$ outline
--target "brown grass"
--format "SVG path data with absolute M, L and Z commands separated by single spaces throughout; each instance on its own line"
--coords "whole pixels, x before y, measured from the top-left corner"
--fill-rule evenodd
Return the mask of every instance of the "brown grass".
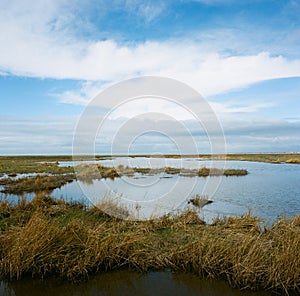
M 76 166 L 75 171 L 76 169 L 76 174 L 78 179 L 83 181 L 97 179 L 105 178 L 109 178 L 113 179 L 120 176 L 115 168 L 106 167 L 100 164 L 88 164 L 84 163 Z
M 285 161 L 286 163 L 295 164 L 300 164 L 300 159 L 294 158 L 290 158 L 292 159 L 289 159 Z
M 110 217 L 98 208 L 86 208 L 80 204 L 58 201 L 48 197 L 41 196 L 26 204 L 24 200 L 14 206 L 4 201 L 0 205 L 0 270 L 2 275 L 10 279 L 19 279 L 28 274 L 35 277 L 57 276 L 73 281 L 85 279 L 92 273 L 123 268 L 141 271 L 170 269 L 174 270 L 195 273 L 202 277 L 219 278 L 226 278 L 232 286 L 245 289 L 270 289 L 276 292 L 288 294 L 300 292 L 300 215 L 290 220 L 281 218 L 270 228 L 261 228 L 258 219 L 248 214 L 241 217 L 218 219 L 211 225 L 205 225 L 194 211 L 190 211 L 174 216 L 170 215 L 147 221 L 128 221 Z
M 72 182 L 75 178 L 75 174 L 57 175 L 43 175 L 39 174 L 39 175 L 33 177 L 29 177 L 21 178 L 17 179 L 7 178 L 0 180 L 0 184 L 5 186 L 1 192 L 9 194 L 21 194 L 25 193 L 45 191 L 50 192 L 56 188 L 59 188 L 69 182 Z

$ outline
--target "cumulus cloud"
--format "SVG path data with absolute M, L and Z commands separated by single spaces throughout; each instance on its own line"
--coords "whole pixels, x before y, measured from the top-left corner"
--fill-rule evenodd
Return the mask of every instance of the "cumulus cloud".
M 74 93 L 70 91 L 60 94 L 61 101 L 76 104 L 84 104 L 94 93 L 110 83 L 120 81 L 124 79 L 144 75 L 158 75 L 173 78 L 189 84 L 205 96 L 217 94 L 244 87 L 259 81 L 277 78 L 300 76 L 300 59 L 289 60 L 282 56 L 274 56 L 267 52 L 260 52 L 256 54 L 231 56 L 225 55 L 218 52 L 210 52 L 203 48 L 203 43 L 182 39 L 173 39 L 161 41 L 147 41 L 142 43 L 126 44 L 121 44 L 112 39 L 87 41 L 77 38 L 75 34 L 70 34 L 71 24 L 74 20 L 72 13 L 67 13 L 66 3 L 57 1 L 46 1 L 39 5 L 29 5 L 27 1 L 20 5 L 13 2 L 3 1 L 0 13 L 0 72 L 15 75 L 49 78 L 66 79 L 75 79 L 87 81 L 79 92 Z
M 95 50 L 93 56 L 92 60 L 99 61 L 94 68 L 87 72 L 82 74 L 78 79 L 91 79 L 90 75 L 94 75 L 92 80 L 83 84 L 82 88 L 74 92 L 64 92 L 60 96 L 62 102 L 85 104 L 93 96 L 112 83 L 103 83 L 96 80 L 101 80 L 117 82 L 138 75 L 154 75 L 172 78 L 185 83 L 196 89 L 201 94 L 206 97 L 245 87 L 257 82 L 265 80 L 288 77 L 296 77 L 300 76 L 300 60 L 296 60 L 290 61 L 281 56 L 273 57 L 268 53 L 263 52 L 256 55 L 250 56 L 223 57 L 218 54 L 211 54 L 205 53 L 201 54 L 196 45 L 187 46 L 158 43 L 148 43 L 140 45 L 134 48 L 118 48 L 115 44 L 111 43 L 111 49 L 106 51 L 101 54 L 101 45 L 98 43 L 99 51 Z M 100 57 L 101 55 L 106 57 L 102 64 Z M 88 59 L 92 57 L 88 54 Z M 112 61 L 110 66 L 108 61 Z M 80 68 L 77 73 L 79 76 Z M 109 69 L 107 72 L 103 69 Z

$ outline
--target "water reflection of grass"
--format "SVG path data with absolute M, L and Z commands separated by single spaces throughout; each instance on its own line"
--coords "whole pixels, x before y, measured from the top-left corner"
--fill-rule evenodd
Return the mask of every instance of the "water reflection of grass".
M 40 195 L 30 202 L 23 200 L 13 206 L 4 200 L 0 204 L 0 270 L 3 277 L 20 279 L 27 274 L 37 277 L 56 276 L 73 281 L 87 279 L 88 275 L 109 270 L 126 268 L 139 271 L 172 269 L 177 271 L 192 272 L 202 277 L 225 278 L 235 287 L 253 289 L 269 289 L 282 293 L 299 292 L 300 274 L 300 215 L 290 220 L 281 218 L 271 228 L 262 228 L 259 220 L 249 214 L 236 218 L 216 219 L 212 225 L 205 225 L 194 211 L 189 211 L 177 216 L 167 216 L 147 221 L 135 221 L 112 218 L 98 208 L 86 208 L 83 204 L 67 202 Z

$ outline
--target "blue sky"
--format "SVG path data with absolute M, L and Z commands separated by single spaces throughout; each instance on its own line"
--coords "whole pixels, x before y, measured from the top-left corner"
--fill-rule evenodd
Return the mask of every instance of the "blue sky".
M 169 77 L 185 83 L 198 91 L 211 105 L 219 119 L 224 131 L 228 152 L 300 152 L 300 0 L 201 0 L 155 1 L 117 0 L 59 1 L 55 0 L 35 1 L 16 1 L 0 0 L 0 154 L 71 154 L 75 126 L 87 104 L 102 90 L 125 79 L 147 75 Z M 135 146 L 128 149 L 137 153 L 172 153 L 177 152 L 169 138 L 149 133 L 134 142 Z M 108 135 L 98 135 L 102 142 L 97 147 L 97 153 L 108 153 L 112 140 L 110 136 L 118 127 L 118 123 L 131 116 L 130 108 L 119 109 L 118 116 L 108 119 L 111 130 L 107 130 Z M 208 140 L 189 122 L 200 152 L 209 152 Z M 146 128 L 150 127 L 152 118 L 135 118 L 135 123 Z M 108 101 L 99 107 L 99 116 L 104 116 L 111 106 Z M 177 110 L 177 121 L 189 121 Z M 149 110 L 149 106 L 136 106 L 141 113 Z M 182 133 L 175 141 L 190 141 Z M 157 112 L 164 113 L 164 106 L 156 105 Z M 160 126 L 168 125 L 168 120 L 160 120 Z M 120 147 L 119 152 L 124 152 L 128 147 Z M 192 108 L 199 108 L 196 103 Z

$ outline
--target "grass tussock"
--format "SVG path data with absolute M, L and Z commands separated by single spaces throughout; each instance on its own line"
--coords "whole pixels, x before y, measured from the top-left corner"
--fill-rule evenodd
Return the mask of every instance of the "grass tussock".
M 115 168 L 106 167 L 100 164 L 90 164 L 84 163 L 76 166 L 75 170 L 76 172 L 77 178 L 82 181 L 87 181 L 95 179 L 108 178 L 115 179 L 113 178 L 120 177 L 120 176 Z
M 286 294 L 300 292 L 300 215 L 290 220 L 281 218 L 271 227 L 262 229 L 259 220 L 249 214 L 235 218 L 216 219 L 212 225 L 206 225 L 193 210 L 174 216 L 170 215 L 147 221 L 134 221 L 112 218 L 97 207 L 87 208 L 77 203 L 68 203 L 45 196 L 39 196 L 30 202 L 22 200 L 13 206 L 4 200 L 0 205 L 0 271 L 3 276 L 12 279 L 19 279 L 28 274 L 35 277 L 57 276 L 73 281 L 86 279 L 91 273 L 123 268 L 141 271 L 170 269 L 174 270 L 195 273 L 202 277 L 219 278 L 226 278 L 232 286 L 250 290 L 267 289 Z
M 191 204 L 196 207 L 201 208 L 208 204 L 212 203 L 214 201 L 209 200 L 207 197 L 207 196 L 196 195 L 196 196 L 188 200 L 188 204 Z
M 289 159 L 285 161 L 286 163 L 295 164 L 300 164 L 300 159 L 294 158 L 290 158 L 292 159 Z

